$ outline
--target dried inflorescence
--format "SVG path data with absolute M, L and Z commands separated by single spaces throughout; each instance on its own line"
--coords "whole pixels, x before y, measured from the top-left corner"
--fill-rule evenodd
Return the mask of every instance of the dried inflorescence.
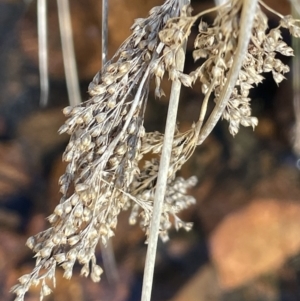
M 71 279 L 74 264 L 77 260 L 82 266 L 81 275 L 90 276 L 95 282 L 100 280 L 102 269 L 96 264 L 95 249 L 100 239 L 104 245 L 114 233 L 120 211 L 131 208 L 130 224 L 138 222 L 148 235 L 153 208 L 154 196 L 164 135 L 158 132 L 147 133 L 143 125 L 145 111 L 151 76 L 156 81 L 155 96 L 160 97 L 164 95 L 161 85 L 161 80 L 166 72 L 171 81 L 180 81 L 185 87 L 200 83 L 202 91 L 205 96 L 198 121 L 187 131 L 181 134 L 177 129 L 172 147 L 172 155 L 168 175 L 168 183 L 160 226 L 160 235 L 164 241 L 168 239 L 168 233 L 173 221 L 176 228 L 191 229 L 191 224 L 180 220 L 177 214 L 195 202 L 193 198 L 186 195 L 187 190 L 196 184 L 196 177 L 185 180 L 175 174 L 190 157 L 199 143 L 203 142 L 203 130 L 209 121 L 204 124 L 207 103 L 211 94 L 224 119 L 229 120 L 229 132 L 234 135 L 238 132 L 240 125 L 256 127 L 257 119 L 251 116 L 249 90 L 263 80 L 262 73 L 271 72 L 277 84 L 281 82 L 289 68 L 277 58 L 277 53 L 287 56 L 293 55 L 293 51 L 282 39 L 280 31 L 281 27 L 288 28 L 291 34 L 300 37 L 299 21 L 279 15 L 281 21 L 278 27 L 268 31 L 267 19 L 258 4 L 252 28 L 251 40 L 234 88 L 224 108 L 219 106 L 223 93 L 230 76 L 239 40 L 239 21 L 244 2 L 240 0 L 233 0 L 228 4 L 212 9 L 218 12 L 212 27 L 201 21 L 198 27 L 199 33 L 194 42 L 195 48 L 193 55 L 196 62 L 201 59 L 201 65 L 189 74 L 177 70 L 176 65 L 177 54 L 186 42 L 193 26 L 205 12 L 191 17 L 191 6 L 185 6 L 180 13 L 178 0 L 167 0 L 163 5 L 152 9 L 148 18 L 136 20 L 132 28 L 133 33 L 121 46 L 115 55 L 95 77 L 89 87 L 90 100 L 79 106 L 65 108 L 63 112 L 68 118 L 58 132 L 70 134 L 70 140 L 63 155 L 63 160 L 68 162 L 65 174 L 59 179 L 61 200 L 49 218 L 50 228 L 28 239 L 27 244 L 36 254 L 36 266 L 30 274 L 22 276 L 13 291 L 17 295 L 16 300 L 20 301 L 24 299 L 24 295 L 32 285 L 41 284 L 41 299 L 51 292 L 46 280 L 52 280 L 55 287 L 55 268 L 61 265 L 65 271 L 64 276 Z M 146 154 L 152 156 L 151 160 L 138 164 Z

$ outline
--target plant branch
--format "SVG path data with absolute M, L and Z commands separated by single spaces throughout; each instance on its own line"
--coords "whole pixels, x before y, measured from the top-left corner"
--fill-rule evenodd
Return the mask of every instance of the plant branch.
M 112 244 L 111 239 L 108 239 L 105 246 L 102 241 L 100 241 L 103 260 L 104 268 L 109 283 L 113 284 L 117 283 L 119 277 L 113 248 Z M 108 53 L 108 0 L 102 0 L 102 69 L 107 61 Z
M 150 225 L 148 246 L 145 264 L 144 273 L 142 293 L 141 301 L 150 301 L 151 297 L 154 270 L 159 230 L 162 209 L 166 190 L 168 175 L 170 161 L 175 130 L 177 117 L 178 106 L 181 88 L 181 84 L 179 80 L 175 80 L 172 85 L 167 117 L 163 145 L 158 174 L 154 199 L 153 212 Z M 181 71 L 184 69 L 186 44 L 184 47 L 179 49 L 177 53 L 176 60 L 177 69 Z M 190 2 L 186 0 L 179 0 L 180 7 Z
M 38 46 L 39 62 L 40 84 L 40 104 L 43 108 L 47 105 L 49 94 L 49 84 L 48 65 L 48 61 L 47 38 L 47 5 L 46 0 L 37 0 L 37 7 L 38 29 Z
M 62 49 L 64 66 L 70 105 L 75 106 L 81 103 L 81 98 L 80 93 L 78 76 L 76 64 L 75 54 L 73 40 L 72 28 L 70 16 L 69 0 L 57 0 L 58 12 L 59 21 L 59 25 L 61 37 Z

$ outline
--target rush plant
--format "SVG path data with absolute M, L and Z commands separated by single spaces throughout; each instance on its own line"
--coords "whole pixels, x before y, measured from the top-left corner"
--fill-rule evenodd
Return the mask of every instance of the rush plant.
M 58 266 L 63 267 L 65 278 L 71 278 L 76 260 L 82 265 L 81 274 L 86 277 L 90 276 L 93 281 L 99 281 L 103 270 L 96 262 L 95 250 L 100 240 L 105 245 L 114 234 L 120 211 L 131 209 L 129 224 L 140 224 L 150 242 L 147 256 L 142 301 L 150 300 L 156 246 L 158 234 L 164 242 L 168 240 L 168 233 L 173 221 L 176 229 L 183 228 L 188 231 L 193 224 L 180 220 L 178 213 L 195 202 L 194 198 L 185 193 L 196 184 L 197 178 L 184 179 L 175 175 L 191 156 L 197 146 L 202 144 L 221 117 L 229 122 L 229 131 L 233 136 L 238 133 L 240 126 L 257 126 L 258 119 L 252 116 L 249 90 L 262 82 L 264 73 L 271 72 L 276 83 L 280 83 L 289 69 L 277 55 L 292 56 L 294 51 L 282 40 L 281 29 L 286 27 L 294 37 L 300 37 L 300 21 L 275 12 L 260 0 L 233 0 L 194 15 L 188 1 L 176 0 L 166 0 L 164 4 L 151 10 L 148 17 L 135 20 L 131 34 L 114 55 L 95 76 L 89 87 L 90 99 L 79 105 L 66 107 L 63 112 L 68 119 L 58 132 L 71 135 L 62 159 L 68 163 L 66 170 L 59 180 L 61 199 L 54 211 L 48 218 L 50 225 L 48 229 L 28 239 L 27 244 L 35 253 L 36 265 L 31 273 L 22 276 L 12 290 L 16 295 L 16 301 L 23 301 L 25 294 L 32 285 L 41 284 L 41 299 L 51 293 L 50 280 L 55 285 L 55 271 Z M 165 95 L 161 83 L 165 75 L 173 83 L 165 134 L 158 132 L 148 132 L 144 126 L 144 114 L 146 110 L 151 81 L 155 81 L 155 96 L 159 98 Z M 200 115 L 189 130 L 182 132 L 175 126 L 178 100 L 181 85 L 189 87 L 200 85 L 205 100 L 199 103 Z M 194 41 L 193 59 L 202 63 L 190 73 L 183 72 L 185 45 L 194 25 L 198 24 L 198 34 Z M 269 31 L 267 17 L 262 10 L 262 6 L 279 16 L 279 25 Z M 217 13 L 214 22 L 210 25 L 201 20 L 202 16 L 213 11 Z M 207 116 L 208 102 L 215 103 L 212 112 Z M 139 163 L 148 154 L 153 158 L 149 161 L 145 160 L 142 168 Z

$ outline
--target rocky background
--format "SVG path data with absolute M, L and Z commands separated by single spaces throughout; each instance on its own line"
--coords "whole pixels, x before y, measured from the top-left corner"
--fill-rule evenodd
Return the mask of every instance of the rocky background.
M 197 186 L 191 193 L 197 198 L 197 204 L 183 213 L 183 219 L 194 223 L 194 229 L 189 233 L 173 231 L 171 241 L 165 244 L 159 243 L 152 301 L 300 301 L 300 189 L 299 160 L 292 150 L 294 131 L 293 95 L 290 78 L 278 87 L 267 74 L 265 82 L 252 92 L 254 116 L 259 117 L 259 125 L 255 131 L 243 128 L 234 139 L 229 135 L 226 122 L 220 122 L 213 133 L 197 151 L 181 172 L 184 177 L 196 174 L 200 180 Z M 56 134 L 64 119 L 61 110 L 68 102 L 65 83 L 58 24 L 56 1 L 48 1 L 49 35 L 50 98 L 48 107 L 44 110 L 39 107 L 39 81 L 37 48 L 36 1 L 0 0 L 0 219 L 0 301 L 14 300 L 8 290 L 21 275 L 32 269 L 34 262 L 31 251 L 24 245 L 27 237 L 48 227 L 45 219 L 50 213 L 59 199 L 57 180 L 65 169 L 60 157 L 69 137 Z M 119 283 L 109 283 L 104 275 L 100 284 L 95 284 L 89 279 L 80 278 L 77 267 L 71 281 L 63 280 L 61 270 L 57 272 L 57 287 L 47 301 L 136 301 L 140 300 L 143 268 L 146 249 L 144 235 L 139 228 L 128 226 L 128 216 L 125 212 L 120 218 L 117 233 L 113 241 L 119 273 Z M 88 97 L 86 92 L 89 82 L 101 66 L 101 1 L 91 0 L 71 0 L 71 6 L 75 48 L 83 100 Z M 152 6 L 160 4 L 162 0 L 110 0 L 109 31 L 109 52 L 111 56 L 128 34 L 134 18 L 146 16 Z M 201 97 L 196 86 L 194 91 L 184 88 L 180 106 L 179 127 L 184 130 L 197 118 Z M 167 99 L 157 100 L 153 98 L 149 102 L 145 126 L 149 130 L 163 130 L 167 105 Z M 269 1 L 268 4 L 283 14 L 288 14 L 290 10 L 287 0 Z M 196 12 L 211 7 L 213 1 L 195 0 L 191 2 Z M 26 301 L 39 301 L 38 288 L 28 293 Z M 191 49 L 189 44 L 186 69 L 192 68 Z M 270 15 L 270 26 L 276 26 L 276 18 Z M 97 255 L 101 263 L 101 250 Z M 288 34 L 285 39 L 290 42 Z

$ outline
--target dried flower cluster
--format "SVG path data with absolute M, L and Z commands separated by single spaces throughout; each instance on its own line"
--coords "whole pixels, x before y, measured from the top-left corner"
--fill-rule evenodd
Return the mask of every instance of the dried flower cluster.
M 31 273 L 23 276 L 19 279 L 20 283 L 13 288 L 17 301 L 23 300 L 26 292 L 33 285 L 41 284 L 41 299 L 52 291 L 46 282 L 51 279 L 55 287 L 55 268 L 61 265 L 65 271 L 64 276 L 71 279 L 74 264 L 77 260 L 82 266 L 81 274 L 86 276 L 90 275 L 93 281 L 99 281 L 103 270 L 96 264 L 95 249 L 100 239 L 105 244 L 114 233 L 120 211 L 131 208 L 130 223 L 134 224 L 138 221 L 148 235 L 153 208 L 153 201 L 164 135 L 158 132 L 146 133 L 143 123 L 151 77 L 155 79 L 155 95 L 160 98 L 164 93 L 161 87 L 161 80 L 166 72 L 171 81 L 179 81 L 187 87 L 200 82 L 204 98 L 199 119 L 187 132 L 181 133 L 176 130 L 168 176 L 168 184 L 160 227 L 162 240 L 167 240 L 172 219 L 176 228 L 191 229 L 191 224 L 180 220 L 176 214 L 196 201 L 191 197 L 186 195 L 187 190 L 196 184 L 196 177 L 185 180 L 175 176 L 177 172 L 207 135 L 210 120 L 204 121 L 207 103 L 212 94 L 217 109 L 229 79 L 239 40 L 239 20 L 243 4 L 243 0 L 234 0 L 217 8 L 218 14 L 211 27 L 201 21 L 198 28 L 199 33 L 195 40 L 194 60 L 203 60 L 200 66 L 188 75 L 176 69 L 176 55 L 189 36 L 192 27 L 203 14 L 212 11 L 210 10 L 191 17 L 191 6 L 185 6 L 180 12 L 177 0 L 167 0 L 163 5 L 152 9 L 148 18 L 136 20 L 132 28 L 133 33 L 121 46 L 115 55 L 95 77 L 89 87 L 90 100 L 79 106 L 65 108 L 63 112 L 68 118 L 58 132 L 70 134 L 70 140 L 62 157 L 68 164 L 65 174 L 59 180 L 62 197 L 53 214 L 49 216 L 50 228 L 28 239 L 27 244 L 36 254 L 36 265 Z M 258 4 L 252 30 L 252 35 L 247 54 L 244 60 L 232 93 L 221 114 L 229 123 L 229 131 L 233 136 L 237 133 L 240 125 L 256 127 L 257 119 L 251 116 L 249 90 L 262 81 L 264 72 L 272 72 L 276 84 L 281 82 L 289 68 L 276 57 L 277 53 L 289 56 L 294 53 L 281 38 L 280 27 L 288 28 L 292 35 L 300 37 L 299 21 L 281 16 L 280 26 L 268 32 L 267 19 Z M 154 157 L 149 161 L 145 161 L 143 167 L 139 163 L 146 153 Z

